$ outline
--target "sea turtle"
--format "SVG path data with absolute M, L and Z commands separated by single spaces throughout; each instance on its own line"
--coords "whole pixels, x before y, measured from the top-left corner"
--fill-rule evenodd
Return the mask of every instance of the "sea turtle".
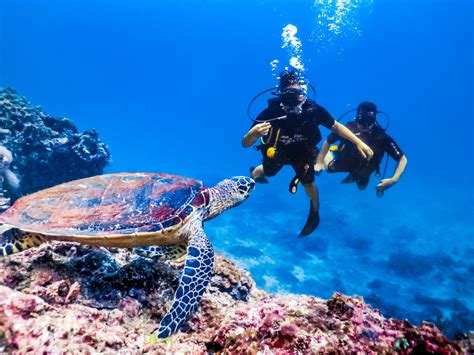
M 176 258 L 187 253 L 184 270 L 171 307 L 154 333 L 159 338 L 167 337 L 179 328 L 196 309 L 212 274 L 214 255 L 213 248 L 203 230 L 203 223 L 230 208 L 239 205 L 247 198 L 254 187 L 254 181 L 246 177 L 235 177 L 221 181 L 212 188 L 205 188 L 200 181 L 175 175 L 146 173 L 120 173 L 96 176 L 65 183 L 22 197 L 0 216 L 0 256 L 10 255 L 41 244 L 47 240 L 71 241 L 96 246 L 133 248 L 140 255 L 156 259 Z

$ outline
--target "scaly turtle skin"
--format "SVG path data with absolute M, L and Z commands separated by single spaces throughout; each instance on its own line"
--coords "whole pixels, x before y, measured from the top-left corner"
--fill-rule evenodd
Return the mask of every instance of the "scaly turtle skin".
M 197 180 L 172 175 L 144 173 L 122 173 L 97 176 L 65 183 L 21 198 L 0 216 L 0 257 L 19 252 L 49 240 L 71 241 L 96 246 L 134 248 L 136 254 L 155 259 L 171 259 L 186 254 L 185 267 L 171 307 L 162 320 L 155 336 L 162 338 L 167 337 L 178 329 L 196 309 L 212 274 L 214 255 L 213 248 L 203 230 L 203 223 L 230 208 L 238 205 L 246 199 L 254 186 L 254 181 L 246 177 L 236 177 L 222 181 L 212 188 L 206 188 Z

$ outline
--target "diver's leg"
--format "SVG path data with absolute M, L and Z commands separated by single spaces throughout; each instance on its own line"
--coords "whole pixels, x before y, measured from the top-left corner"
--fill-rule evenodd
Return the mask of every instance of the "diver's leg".
M 177 259 L 186 254 L 186 246 L 182 245 L 171 245 L 173 246 L 160 247 L 156 246 L 140 247 L 133 248 L 133 252 L 143 257 L 149 258 L 155 260 L 172 260 Z
M 345 172 L 349 172 L 349 174 L 340 182 L 346 184 L 355 182 L 355 179 L 347 162 L 335 159 L 331 161 L 327 164 L 326 172 L 330 173 Z
M 356 180 L 355 175 L 354 177 L 353 169 L 347 161 L 342 160 L 332 160 L 328 165 L 328 169 L 327 171 L 331 173 L 342 172 L 349 172 L 349 173 L 341 182 L 341 183 L 346 184 L 354 183 Z
M 263 164 L 258 166 L 251 171 L 251 177 L 258 183 L 269 183 L 268 179 L 265 177 L 271 177 L 277 174 L 281 170 L 283 166 L 280 162 L 273 158 L 269 158 L 263 157 Z
M 44 242 L 44 238 L 39 235 L 26 232 L 24 232 L 16 228 L 0 225 L 0 256 L 5 256 L 9 255 L 23 251 L 32 247 L 38 246 Z
M 353 183 L 356 181 L 355 177 L 353 173 L 355 169 L 354 163 L 354 158 L 350 155 L 346 151 L 338 153 L 337 158 L 332 159 L 332 160 L 327 162 L 327 166 L 326 171 L 330 173 L 345 172 L 349 173 L 340 183 L 348 184 Z
M 310 200 L 310 206 L 307 220 L 299 236 L 302 237 L 311 234 L 318 226 L 320 221 L 319 214 L 319 196 L 317 188 L 314 182 L 315 174 L 314 169 L 315 157 L 309 152 L 304 153 L 297 157 L 299 158 L 291 163 L 292 166 L 297 176 L 301 182 Z
M 289 185 L 289 192 L 293 194 L 297 192 L 298 185 L 300 181 L 308 183 L 312 180 L 314 181 L 314 175 L 321 175 L 321 170 L 316 170 L 316 159 L 320 151 L 316 148 L 312 151 L 305 151 L 295 159 L 291 164 L 296 174 L 291 181 Z M 314 198 L 310 197 L 315 195 L 313 191 L 308 192 L 308 188 L 305 186 L 305 190 L 312 201 Z M 315 202 L 314 206 L 318 205 L 318 202 Z M 311 166 L 313 171 L 310 173 Z M 316 194 L 317 196 L 317 189 Z
M 214 258 L 214 252 L 212 247 L 203 230 L 199 229 L 196 234 L 190 237 L 184 271 L 181 276 L 179 286 L 175 293 L 173 303 L 170 309 L 160 322 L 160 326 L 154 334 L 159 338 L 166 338 L 178 329 L 189 317 L 197 308 L 200 301 L 213 272 Z
M 312 208 L 314 211 L 318 211 L 319 207 L 318 191 L 314 182 L 315 176 L 314 166 L 316 158 L 316 152 L 303 150 L 294 155 L 291 164 L 291 165 L 296 174 L 296 178 L 301 182 L 304 187 L 306 193 L 312 202 Z
M 317 212 L 319 209 L 319 195 L 318 190 L 314 182 L 314 181 L 311 183 L 303 183 L 304 188 L 307 195 L 311 201 L 312 203 L 312 207 L 313 211 Z

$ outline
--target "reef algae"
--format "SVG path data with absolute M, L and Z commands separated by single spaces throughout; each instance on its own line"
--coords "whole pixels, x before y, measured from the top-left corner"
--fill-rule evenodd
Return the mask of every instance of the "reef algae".
M 373 309 L 360 298 L 336 293 L 328 300 L 302 295 L 270 295 L 257 289 L 249 274 L 221 256 L 216 256 L 215 273 L 197 311 L 179 332 L 166 339 L 156 340 L 149 336 L 157 326 L 172 299 L 176 288 L 183 261 L 157 262 L 137 256 L 127 250 L 95 248 L 71 243 L 53 242 L 0 260 L 0 347 L 3 352 L 31 353 L 90 353 L 120 351 L 131 353 L 271 353 L 287 354 L 306 353 L 347 353 L 351 352 L 374 353 L 421 353 L 460 354 L 468 352 L 468 345 L 450 341 L 432 324 L 424 323 L 417 327 L 405 321 L 385 318 L 378 310 Z

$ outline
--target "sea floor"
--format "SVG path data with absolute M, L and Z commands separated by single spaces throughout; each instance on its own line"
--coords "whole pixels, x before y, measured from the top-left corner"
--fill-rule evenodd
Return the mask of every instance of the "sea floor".
M 258 286 L 269 292 L 308 294 L 326 298 L 336 291 L 351 295 L 358 295 L 390 317 L 407 319 L 416 324 L 426 319 L 435 323 L 449 336 L 474 329 L 474 219 L 472 215 L 472 194 L 460 195 L 454 189 L 434 192 L 426 186 L 411 184 L 400 184 L 387 191 L 383 199 L 375 196 L 374 183 L 365 191 L 358 191 L 355 185 L 340 185 L 341 175 L 321 178 L 319 182 L 321 210 L 321 225 L 310 237 L 298 239 L 297 235 L 304 224 L 307 213 L 308 203 L 302 187 L 296 196 L 286 192 L 289 175 L 275 178 L 269 185 L 259 185 L 251 198 L 244 205 L 220 216 L 205 226 L 215 248 L 251 272 Z

